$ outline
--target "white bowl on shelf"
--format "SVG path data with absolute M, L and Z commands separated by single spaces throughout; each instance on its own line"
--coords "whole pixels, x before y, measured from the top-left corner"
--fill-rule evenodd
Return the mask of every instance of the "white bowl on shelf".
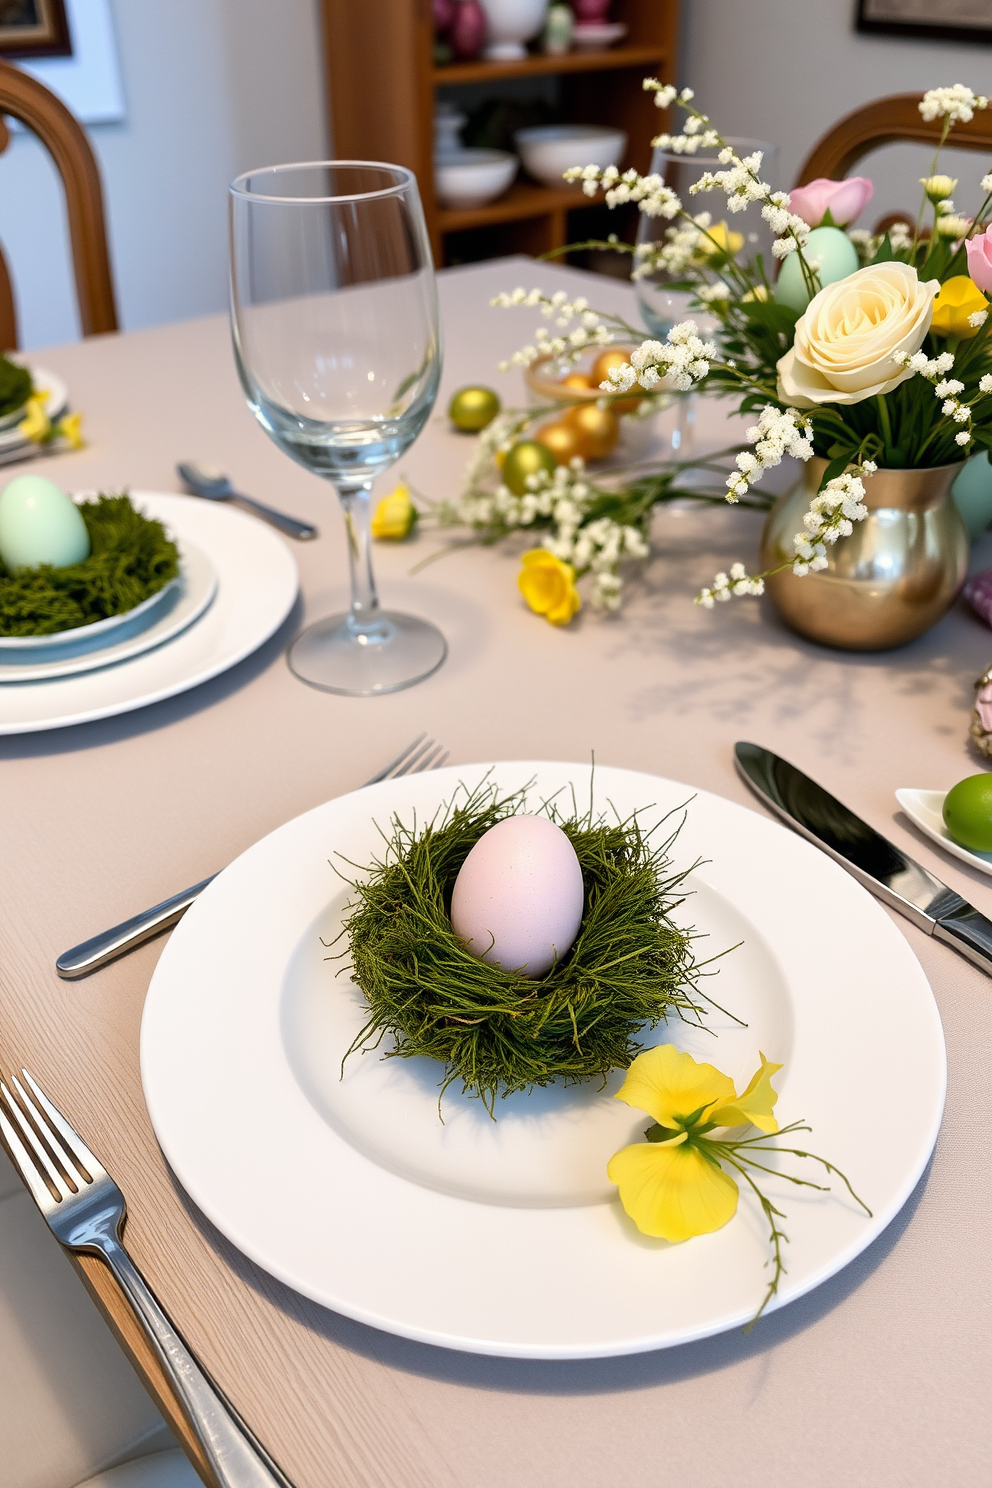
M 548 186 L 562 186 L 564 173 L 569 167 L 593 164 L 601 168 L 621 163 L 626 147 L 628 137 L 624 131 L 606 127 L 566 124 L 560 124 L 522 129 L 514 134 L 514 139 L 527 173 Z
M 494 200 L 506 190 L 516 175 L 519 163 L 516 156 L 507 152 L 489 149 L 467 148 L 445 153 L 435 158 L 434 167 L 437 193 L 442 205 L 455 209 L 467 209 L 482 206 Z

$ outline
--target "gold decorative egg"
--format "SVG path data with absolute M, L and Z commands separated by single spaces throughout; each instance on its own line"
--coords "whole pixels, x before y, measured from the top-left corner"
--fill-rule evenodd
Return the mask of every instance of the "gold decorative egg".
M 579 430 L 569 423 L 564 421 L 547 423 L 536 431 L 534 439 L 551 451 L 558 465 L 568 465 L 574 457 L 584 457 L 583 441 Z
M 507 453 L 502 469 L 502 476 L 505 484 L 514 495 L 523 496 L 527 490 L 527 478 L 542 471 L 551 474 L 557 466 L 553 452 L 544 444 L 530 439 L 516 443 Z
M 590 376 L 577 372 L 572 372 L 563 379 L 561 385 L 564 388 L 585 392 L 589 391 L 593 386 Z
M 501 405 L 498 395 L 491 389 L 482 386 L 462 388 L 453 395 L 448 408 L 448 415 L 455 428 L 462 432 L 478 432 L 488 426 L 500 411 Z
M 588 460 L 602 459 L 611 452 L 617 443 L 620 432 L 619 420 L 613 411 L 599 408 L 596 403 L 585 403 L 572 408 L 566 416 L 567 421 L 577 432 L 581 446 L 580 453 Z

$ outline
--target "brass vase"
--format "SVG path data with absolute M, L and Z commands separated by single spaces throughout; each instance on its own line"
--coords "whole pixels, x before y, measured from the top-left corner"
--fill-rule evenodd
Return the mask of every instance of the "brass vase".
M 882 650 L 900 646 L 922 634 L 947 612 L 965 583 L 969 548 L 968 534 L 951 495 L 951 484 L 962 466 L 954 464 L 927 469 L 880 469 L 864 482 L 868 517 L 855 524 L 852 534 L 827 547 L 828 567 L 799 578 L 787 570 L 767 580 L 767 591 L 785 622 L 802 635 L 826 645 L 849 650 Z M 776 502 L 766 521 L 761 544 L 761 565 L 763 570 L 793 559 L 793 537 L 803 530 L 803 517 L 819 487 L 827 462 L 820 457 L 807 461 L 799 484 Z

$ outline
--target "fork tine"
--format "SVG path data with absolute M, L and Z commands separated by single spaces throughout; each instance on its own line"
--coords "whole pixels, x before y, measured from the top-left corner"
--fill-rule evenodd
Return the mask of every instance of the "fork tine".
M 45 1094 L 27 1069 L 22 1067 L 21 1073 L 48 1117 L 50 1128 L 54 1127 L 62 1140 L 62 1145 L 71 1162 L 70 1172 L 74 1167 L 87 1182 L 104 1175 L 105 1171 L 99 1161 L 58 1109 Z M 13 1081 L 26 1103 L 30 1100 L 15 1077 Z
M 394 772 L 393 778 L 399 778 L 411 772 L 419 772 L 424 766 L 418 762 L 435 746 L 435 739 L 428 739 L 420 747 L 405 763 L 402 767 Z
M 417 747 L 425 739 L 426 735 L 422 733 L 405 747 L 395 759 L 365 782 L 366 786 L 382 781 L 389 777 Z
M 434 762 L 430 767 L 430 769 L 435 770 L 443 766 L 449 758 L 449 751 L 445 750 Z
M 47 1180 L 43 1195 L 32 1185 L 32 1192 L 41 1206 L 46 1208 L 52 1201 L 52 1194 L 49 1190 L 48 1184 L 60 1200 L 68 1199 L 72 1192 L 64 1176 L 60 1173 L 23 1112 L 4 1083 L 0 1080 L 0 1096 L 7 1110 L 6 1122 L 14 1128 L 22 1149 L 26 1147 L 30 1150 L 30 1156 L 25 1152 L 30 1167 L 33 1167 L 39 1180 Z M 22 1169 L 22 1174 L 30 1181 L 30 1173 Z
M 52 1196 L 40 1175 L 34 1162 L 4 1111 L 0 1105 L 0 1137 L 14 1165 L 17 1169 L 36 1203 L 44 1211 L 52 1202 Z

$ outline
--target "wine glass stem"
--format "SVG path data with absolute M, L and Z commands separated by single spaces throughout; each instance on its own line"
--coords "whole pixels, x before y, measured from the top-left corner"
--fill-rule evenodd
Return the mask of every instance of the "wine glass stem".
M 351 603 L 350 624 L 353 629 L 364 632 L 374 629 L 380 623 L 379 602 L 372 568 L 370 523 L 371 517 L 370 502 L 371 486 L 370 482 L 362 486 L 339 494 L 344 514 L 348 546 L 351 588 Z

